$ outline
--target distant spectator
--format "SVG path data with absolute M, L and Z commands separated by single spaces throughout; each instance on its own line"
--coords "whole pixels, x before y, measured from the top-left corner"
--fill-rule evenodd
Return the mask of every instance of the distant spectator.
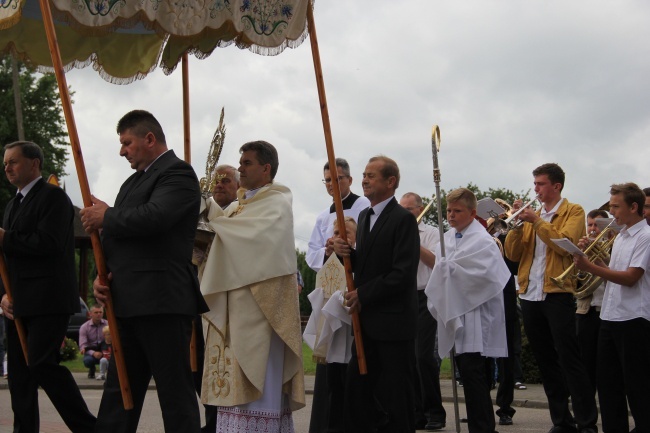
M 107 320 L 103 319 L 103 307 L 96 305 L 91 308 L 90 313 L 91 318 L 80 327 L 79 332 L 79 342 L 80 352 L 83 356 L 83 363 L 89 369 L 88 378 L 95 378 L 96 367 L 100 362 L 103 356 L 99 345 L 104 341 L 103 334 L 103 330 L 108 324 Z
M 100 373 L 97 377 L 97 380 L 105 380 L 108 368 L 109 361 L 112 355 L 112 340 L 110 332 L 109 326 L 105 326 L 102 331 L 104 339 L 98 348 L 101 350 L 97 351 L 102 353 L 102 357 L 99 362 L 100 366 Z

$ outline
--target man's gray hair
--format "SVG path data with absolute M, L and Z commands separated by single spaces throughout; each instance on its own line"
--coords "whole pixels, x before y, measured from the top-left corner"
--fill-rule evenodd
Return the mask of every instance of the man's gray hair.
M 230 165 L 226 164 L 218 165 L 215 169 L 215 173 L 221 171 L 225 171 L 229 170 L 232 171 L 233 176 L 238 185 L 240 184 L 240 174 L 238 170 L 234 167 Z

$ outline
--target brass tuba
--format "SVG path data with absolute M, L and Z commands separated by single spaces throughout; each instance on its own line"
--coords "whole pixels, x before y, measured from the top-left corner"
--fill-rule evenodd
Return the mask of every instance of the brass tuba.
M 574 278 L 580 283 L 578 288 L 574 292 L 574 296 L 578 299 L 582 299 L 592 295 L 602 282 L 602 278 L 594 275 L 588 272 L 575 272 L 575 264 L 572 263 L 562 274 L 556 277 L 550 278 L 556 286 L 564 290 L 566 278 Z M 588 256 L 590 262 L 594 262 L 599 259 L 604 261 L 608 261 L 613 243 L 616 236 L 616 231 L 611 226 L 615 220 L 612 220 L 605 229 L 603 229 L 600 233 L 583 252 Z

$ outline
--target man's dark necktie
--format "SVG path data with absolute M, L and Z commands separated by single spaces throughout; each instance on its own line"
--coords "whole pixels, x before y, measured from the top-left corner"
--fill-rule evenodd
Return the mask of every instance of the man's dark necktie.
M 371 222 L 371 216 L 375 213 L 373 209 L 371 208 L 369 208 L 365 218 L 365 233 L 366 235 L 369 234 L 370 230 Z
M 12 223 L 19 207 L 23 198 L 24 197 L 22 193 L 18 192 L 16 195 L 13 203 L 9 213 L 9 218 L 8 220 L 10 224 Z
M 458 232 L 455 235 L 456 238 L 459 239 L 463 237 L 462 233 Z

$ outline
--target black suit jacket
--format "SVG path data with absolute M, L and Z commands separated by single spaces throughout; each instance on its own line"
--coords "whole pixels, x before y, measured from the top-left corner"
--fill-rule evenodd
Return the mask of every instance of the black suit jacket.
M 128 178 L 120 189 L 114 206 L 105 212 L 102 237 L 108 270 L 112 273 L 111 291 L 116 315 L 123 318 L 162 314 L 194 315 L 208 310 L 199 289 L 198 280 L 191 259 L 200 206 L 200 194 L 198 180 L 191 166 L 175 156 L 174 152 L 170 150 L 158 158 L 148 170 L 141 175 L 137 173 Z
M 12 289 L 14 313 L 15 317 L 24 317 L 53 314 L 70 314 L 80 311 L 79 298 L 75 267 L 73 217 L 74 212 L 70 199 L 60 187 L 48 184 L 41 178 L 23 199 L 12 221 L 9 221 L 9 214 L 15 198 L 8 203 L 4 216 L 3 227 L 6 230 L 2 247 L 5 254 Z M 5 294 L 4 286 L 0 285 L 0 296 Z
M 415 217 L 399 205 L 394 197 L 388 203 L 376 221 L 371 232 L 366 236 L 367 208 L 360 213 L 357 231 L 357 246 L 351 255 L 353 265 L 355 285 L 361 305 L 360 318 L 362 332 L 375 340 L 406 340 L 415 339 L 417 322 L 417 273 L 420 239 Z

